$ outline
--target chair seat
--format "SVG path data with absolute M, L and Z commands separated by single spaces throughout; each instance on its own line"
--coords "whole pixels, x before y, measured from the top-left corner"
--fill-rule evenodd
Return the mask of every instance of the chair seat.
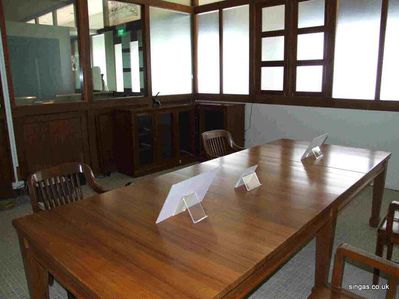
M 362 299 L 363 297 L 357 295 L 349 292 L 343 289 L 339 291 L 333 290 L 329 288 L 325 287 L 320 287 L 312 290 L 312 292 L 308 298 L 309 299 L 358 299 Z

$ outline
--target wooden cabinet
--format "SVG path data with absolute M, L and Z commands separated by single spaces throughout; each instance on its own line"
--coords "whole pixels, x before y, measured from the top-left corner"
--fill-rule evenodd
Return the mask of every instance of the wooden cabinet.
M 183 164 L 195 161 L 194 118 L 194 106 L 190 104 L 186 105 L 163 107 L 155 109 L 127 109 L 115 111 L 114 118 L 114 148 L 116 167 L 118 171 L 131 176 L 138 176 Z

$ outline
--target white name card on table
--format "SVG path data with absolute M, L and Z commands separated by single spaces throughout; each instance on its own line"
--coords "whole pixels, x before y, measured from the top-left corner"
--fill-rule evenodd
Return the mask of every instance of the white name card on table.
M 247 191 L 250 191 L 260 186 L 261 186 L 261 184 L 256 173 L 256 168 L 257 170 L 258 165 L 254 165 L 254 166 L 248 168 L 244 170 L 237 182 L 235 186 L 235 188 L 237 188 L 243 185 L 246 187 Z
M 323 156 L 322 152 L 321 151 L 320 146 L 324 144 L 328 137 L 328 133 L 327 133 L 325 134 L 324 134 L 314 138 L 307 148 L 303 155 L 302 154 L 301 160 L 303 160 L 310 156 L 312 153 L 316 160 L 322 158 Z
M 188 210 L 193 223 L 197 223 L 206 218 L 207 216 L 201 204 L 208 190 L 214 179 L 219 168 L 215 168 L 215 169 L 208 171 L 173 185 L 172 186 L 156 221 L 157 224 L 186 210 Z

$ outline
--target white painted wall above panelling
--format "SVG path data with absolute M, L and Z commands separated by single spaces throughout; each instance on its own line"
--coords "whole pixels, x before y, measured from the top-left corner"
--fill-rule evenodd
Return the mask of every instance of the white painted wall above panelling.
M 252 123 L 250 128 L 246 133 L 246 146 L 252 146 L 258 144 L 262 144 L 273 140 L 283 138 L 288 138 L 300 140 L 309 140 L 316 136 L 326 132 L 330 134 L 327 143 L 366 148 L 391 152 L 392 156 L 389 165 L 386 187 L 392 189 L 399 190 L 399 113 L 395 112 L 368 111 L 360 110 L 304 107 L 258 104 L 254 104 L 253 108 Z M 250 104 L 246 104 L 246 121 L 249 122 Z

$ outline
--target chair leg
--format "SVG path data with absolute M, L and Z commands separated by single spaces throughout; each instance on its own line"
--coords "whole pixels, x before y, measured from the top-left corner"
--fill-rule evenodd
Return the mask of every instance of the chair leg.
M 382 233 L 378 233 L 377 236 L 376 249 L 375 253 L 376 255 L 381 257 L 383 256 L 384 244 L 384 236 Z M 374 285 L 377 285 L 379 282 L 379 276 L 380 272 L 378 269 L 374 269 L 373 282 Z

